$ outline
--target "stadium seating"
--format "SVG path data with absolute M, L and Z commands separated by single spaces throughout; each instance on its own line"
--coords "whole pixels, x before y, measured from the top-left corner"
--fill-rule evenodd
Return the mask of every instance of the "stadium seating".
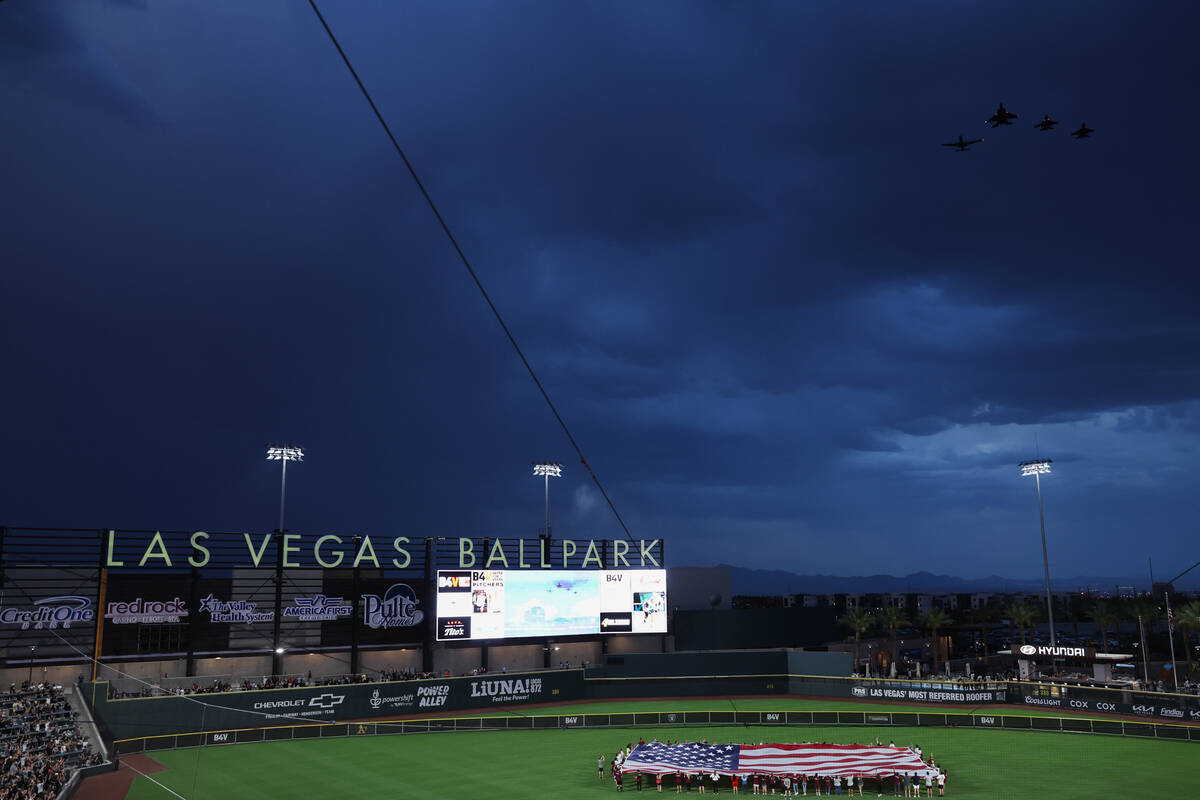
M 56 796 L 74 769 L 90 764 L 100 763 L 101 759 L 79 729 L 76 718 L 61 687 L 42 684 L 25 688 L 10 687 L 10 692 L 0 694 L 0 800 L 40 800 Z

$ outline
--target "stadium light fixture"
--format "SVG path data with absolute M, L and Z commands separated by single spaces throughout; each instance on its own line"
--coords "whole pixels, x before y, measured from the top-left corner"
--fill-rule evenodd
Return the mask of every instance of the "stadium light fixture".
M 284 654 L 285 650 L 286 649 L 282 647 L 279 647 L 275 648 L 275 654 L 280 655 Z
M 303 461 L 303 447 L 291 445 L 267 445 L 267 460 L 281 461 L 281 482 L 279 532 L 284 531 L 284 511 L 286 480 L 286 464 L 290 461 Z
M 1019 463 L 1022 473 L 1022 477 L 1037 476 L 1044 474 L 1049 474 L 1051 470 L 1050 466 L 1052 459 L 1038 459 Z
M 561 477 L 563 465 L 556 462 L 533 462 L 533 476 L 544 476 L 545 490 L 545 527 L 543 531 L 543 535 L 548 538 L 551 532 L 550 519 L 550 512 L 548 488 L 549 477 Z
M 1057 646 L 1053 612 L 1053 600 L 1051 592 L 1045 529 L 1043 503 L 1040 488 L 1040 477 L 1051 473 L 1052 459 L 1036 459 L 1018 463 L 1022 477 L 1034 476 L 1037 487 L 1039 516 L 1041 531 L 1041 540 L 1043 555 L 1045 585 L 1050 636 L 1050 643 L 1052 647 Z

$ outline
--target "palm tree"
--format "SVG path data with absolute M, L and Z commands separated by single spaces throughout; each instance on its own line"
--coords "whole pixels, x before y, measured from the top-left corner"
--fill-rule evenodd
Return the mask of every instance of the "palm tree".
M 1075 593 L 1071 595 L 1068 604 L 1067 611 L 1073 625 L 1075 641 L 1079 643 L 1079 623 L 1086 618 L 1089 604 L 1087 595 L 1080 593 Z
M 983 648 L 983 661 L 985 666 L 989 663 L 988 640 L 989 628 L 988 623 L 996 622 L 998 615 L 998 610 L 995 606 L 988 604 L 973 610 L 968 614 L 968 619 L 971 624 L 978 627 L 981 633 Z
M 1022 601 L 1012 603 L 1005 609 L 1005 613 L 1012 624 L 1016 624 L 1019 628 L 1020 632 L 1022 645 L 1026 644 L 1026 628 L 1033 625 L 1037 617 L 1037 610 L 1026 602 Z
M 1127 612 L 1132 616 L 1135 622 L 1140 618 L 1144 627 L 1148 630 L 1154 618 L 1158 612 L 1157 606 L 1149 596 L 1143 594 L 1128 602 L 1126 605 Z
M 848 610 L 846 614 L 839 618 L 838 622 L 853 629 L 855 638 L 854 663 L 854 670 L 856 675 L 860 658 L 860 645 L 861 635 L 870 625 L 874 617 L 867 609 L 856 606 Z
M 896 642 L 896 629 L 909 625 L 909 620 L 900 607 L 888 606 L 881 615 L 881 621 L 889 628 L 891 651 L 891 671 L 894 677 L 898 658 Z
M 942 608 L 932 608 L 923 615 L 920 620 L 922 627 L 930 629 L 932 638 L 934 643 L 934 665 L 933 673 L 937 672 L 937 664 L 939 649 L 939 643 L 937 635 L 938 629 L 946 625 L 951 621 L 949 616 Z
M 1190 631 L 1200 629 L 1200 600 L 1193 600 L 1179 608 L 1175 614 L 1175 621 L 1178 628 L 1183 632 L 1184 646 L 1187 662 L 1188 674 L 1189 678 L 1193 668 L 1190 639 Z
M 1120 617 L 1120 613 L 1114 605 L 1106 600 L 1098 600 L 1093 607 L 1091 614 L 1091 618 L 1100 626 L 1101 637 L 1100 646 L 1102 652 L 1107 650 L 1107 631 L 1108 625 L 1119 621 Z

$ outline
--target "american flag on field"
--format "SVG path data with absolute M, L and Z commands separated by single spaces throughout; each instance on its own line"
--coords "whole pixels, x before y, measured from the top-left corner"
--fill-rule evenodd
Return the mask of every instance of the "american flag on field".
M 915 772 L 922 776 L 937 773 L 908 748 L 886 746 L 823 744 L 771 744 L 755 745 L 690 743 L 668 744 L 654 742 L 636 746 L 621 766 L 621 772 L 669 773 L 681 771 L 708 775 L 715 771 L 722 775 L 776 774 L 780 775 L 889 776 L 897 772 L 907 775 Z

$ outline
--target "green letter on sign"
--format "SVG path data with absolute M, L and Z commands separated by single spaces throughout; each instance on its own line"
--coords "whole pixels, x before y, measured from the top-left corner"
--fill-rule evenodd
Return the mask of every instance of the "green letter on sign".
M 473 543 L 471 539 L 464 537 L 459 537 L 459 563 L 460 569 L 474 566 L 477 561 L 473 552 Z M 469 562 L 466 560 L 469 556 Z

